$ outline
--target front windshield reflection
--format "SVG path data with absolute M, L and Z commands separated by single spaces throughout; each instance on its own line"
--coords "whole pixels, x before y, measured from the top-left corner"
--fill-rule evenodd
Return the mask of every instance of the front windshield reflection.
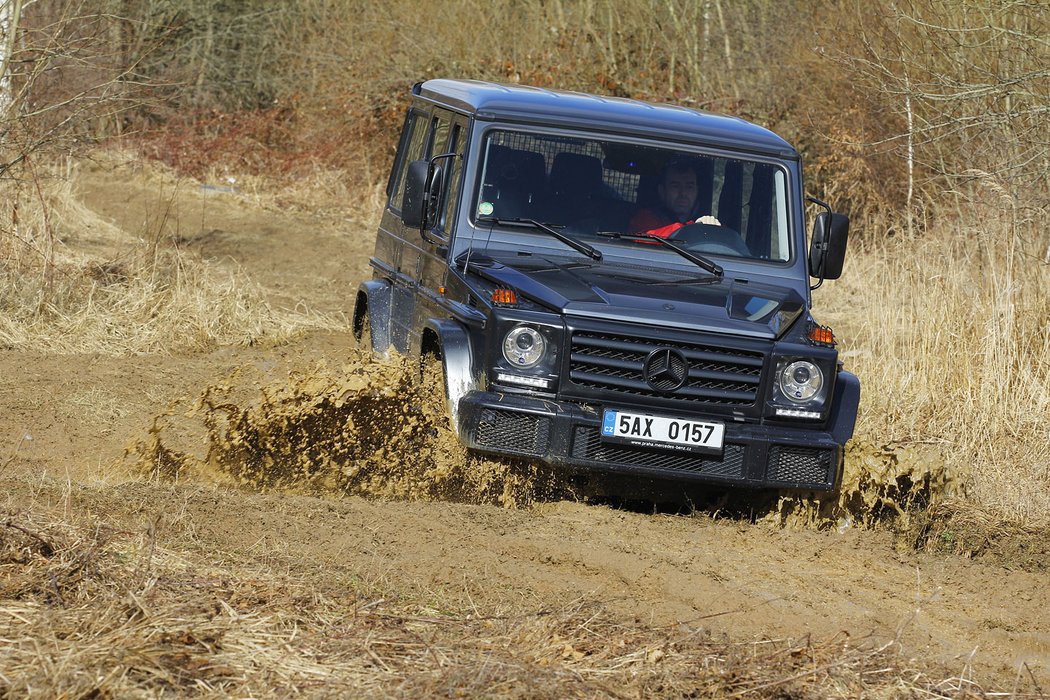
M 730 158 L 615 141 L 539 134 L 507 130 L 489 130 L 482 147 L 483 159 L 473 218 L 531 219 L 558 227 L 563 233 L 581 239 L 600 233 L 646 234 L 668 239 L 693 252 L 772 261 L 789 261 L 791 252 L 786 207 L 786 172 L 775 164 L 752 160 Z

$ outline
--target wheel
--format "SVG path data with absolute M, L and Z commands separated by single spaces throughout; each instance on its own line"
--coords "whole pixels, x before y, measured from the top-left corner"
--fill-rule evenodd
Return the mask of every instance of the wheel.
M 361 315 L 355 322 L 353 328 L 353 334 L 358 343 L 360 348 L 368 352 L 374 352 L 371 330 L 369 313 L 366 308 Z
M 420 373 L 419 377 L 423 394 L 432 410 L 436 420 L 441 427 L 452 428 L 452 415 L 446 374 L 442 358 L 436 354 L 429 352 L 420 356 Z

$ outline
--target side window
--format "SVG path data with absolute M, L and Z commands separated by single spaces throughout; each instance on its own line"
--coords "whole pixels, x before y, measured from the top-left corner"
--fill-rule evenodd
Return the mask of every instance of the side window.
M 465 135 L 464 125 L 458 121 L 453 123 L 449 135 L 448 142 L 443 151 L 456 153 L 460 156 L 446 160 L 446 167 L 448 175 L 446 179 L 446 190 L 444 194 L 444 206 L 438 226 L 440 231 L 449 233 L 454 222 L 456 202 L 459 194 L 461 183 Z
M 402 136 L 401 150 L 398 155 L 397 170 L 394 181 L 393 195 L 387 205 L 395 211 L 400 212 L 405 183 L 405 174 L 409 162 L 426 158 L 430 131 L 427 127 L 429 116 L 423 113 L 414 112 L 406 122 L 405 131 Z
M 448 144 L 450 122 L 447 116 L 443 115 L 436 115 L 431 127 L 432 135 L 428 156 L 429 157 L 446 152 L 446 147 Z

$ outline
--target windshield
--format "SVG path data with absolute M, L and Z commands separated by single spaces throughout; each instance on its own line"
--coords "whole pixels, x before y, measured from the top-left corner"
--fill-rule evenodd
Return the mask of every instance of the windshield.
M 594 138 L 584 138 L 490 129 L 483 143 L 481 173 L 475 197 L 474 220 L 534 220 L 554 227 L 570 237 L 584 239 L 603 233 L 655 235 L 693 252 L 772 261 L 788 261 L 791 256 L 787 209 L 787 173 L 782 167 L 766 162 Z

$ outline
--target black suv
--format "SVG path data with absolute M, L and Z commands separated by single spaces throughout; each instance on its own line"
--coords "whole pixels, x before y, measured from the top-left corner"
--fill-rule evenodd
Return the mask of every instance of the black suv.
M 391 174 L 371 265 L 375 275 L 358 289 L 353 321 L 356 335 L 370 334 L 372 350 L 441 358 L 452 422 L 464 444 L 476 450 L 628 475 L 742 486 L 831 490 L 839 483 L 844 445 L 852 436 L 859 402 L 859 380 L 840 366 L 832 332 L 811 318 L 811 289 L 841 274 L 849 220 L 820 202 L 807 253 L 802 172 L 799 153 L 776 134 L 745 121 L 675 106 L 492 83 L 444 79 L 415 84 Z

